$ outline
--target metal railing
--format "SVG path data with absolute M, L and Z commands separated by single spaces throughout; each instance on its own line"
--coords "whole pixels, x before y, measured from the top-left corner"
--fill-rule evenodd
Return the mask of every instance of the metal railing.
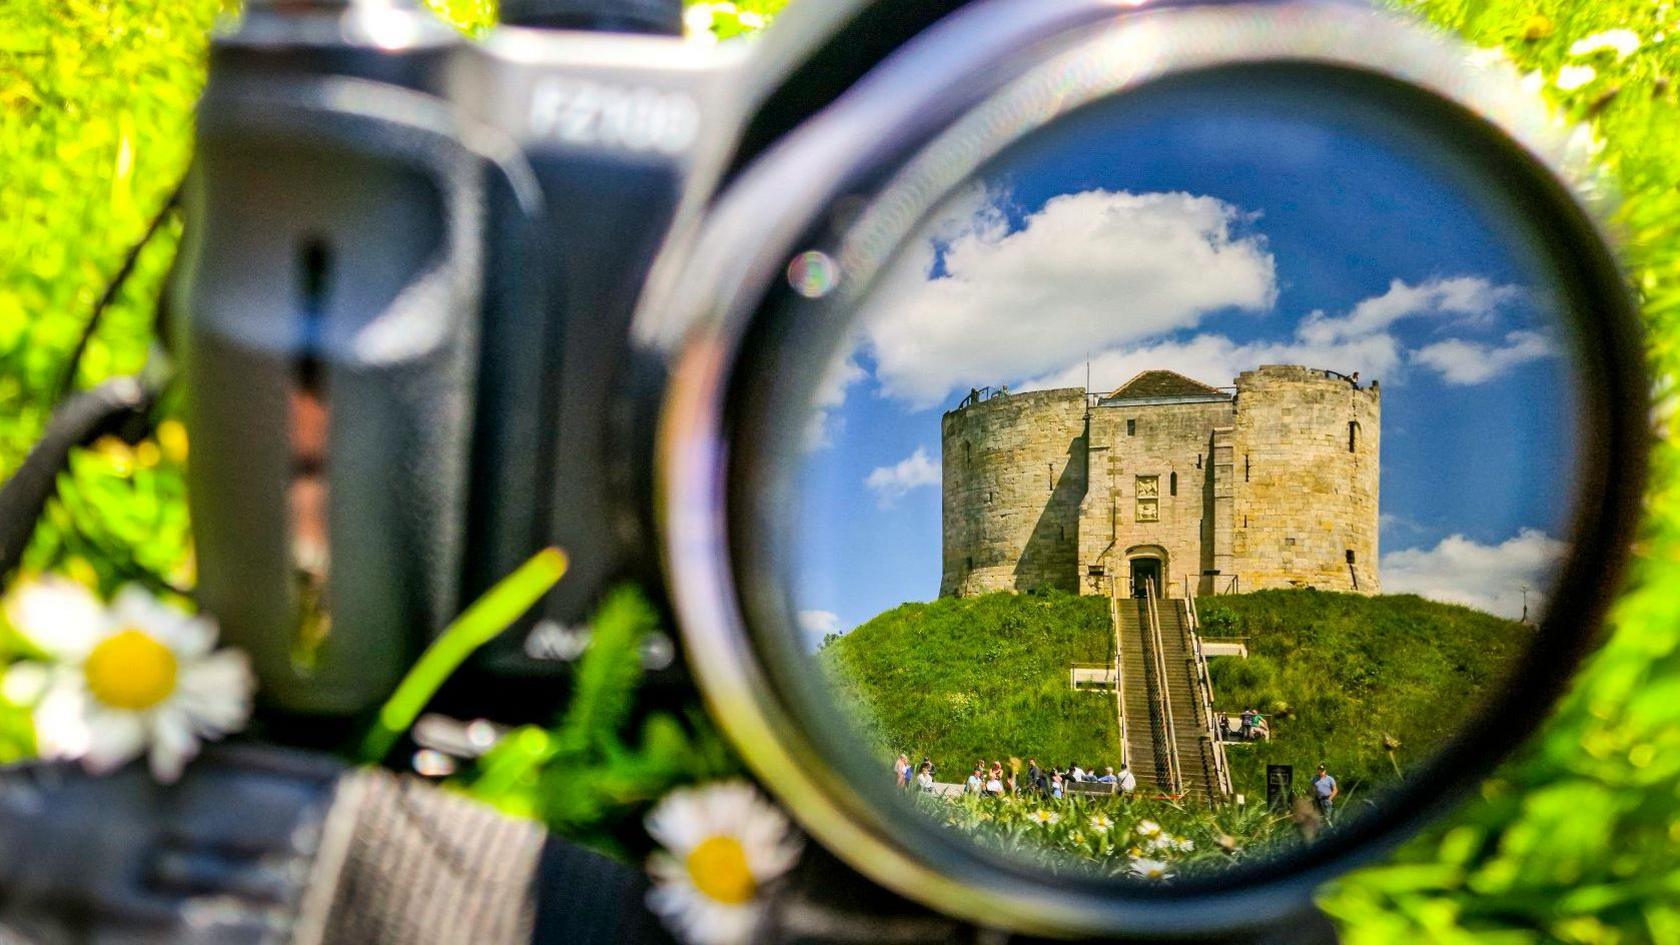
M 1201 699 L 1201 709 L 1209 741 L 1211 758 L 1219 793 L 1223 796 L 1229 796 L 1233 791 L 1223 737 L 1219 729 L 1214 708 L 1214 692 L 1210 674 L 1199 631 L 1199 619 L 1194 596 L 1186 596 L 1187 634 L 1192 646 L 1195 676 L 1199 684 Z
M 1184 786 L 1181 763 L 1178 750 L 1176 726 L 1167 678 L 1167 665 L 1164 652 L 1164 641 L 1161 631 L 1155 583 L 1152 578 L 1145 578 L 1144 630 L 1152 651 L 1150 662 L 1156 677 L 1155 695 L 1161 706 L 1162 733 L 1166 751 L 1165 755 L 1168 780 L 1167 793 L 1175 795 L 1183 794 Z
M 1113 664 L 1115 683 L 1113 688 L 1119 733 L 1121 760 L 1123 766 L 1129 767 L 1132 762 L 1129 746 L 1129 735 L 1125 709 L 1125 684 L 1122 655 L 1122 638 L 1115 579 L 1111 577 L 1108 582 L 1110 603 L 1111 629 L 1113 636 Z

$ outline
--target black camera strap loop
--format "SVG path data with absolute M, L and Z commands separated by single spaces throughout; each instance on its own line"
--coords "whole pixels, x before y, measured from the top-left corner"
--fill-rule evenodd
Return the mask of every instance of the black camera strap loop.
M 69 397 L 54 411 L 45 432 L 10 479 L 0 486 L 0 579 L 4 579 L 16 569 L 48 502 L 56 492 L 58 478 L 67 465 L 71 451 L 112 433 L 134 443 L 144 435 L 150 411 L 159 390 L 135 377 L 121 377 Z

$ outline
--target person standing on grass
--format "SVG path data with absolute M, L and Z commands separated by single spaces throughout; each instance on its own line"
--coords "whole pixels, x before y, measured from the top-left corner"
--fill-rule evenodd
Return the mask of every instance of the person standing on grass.
M 933 766 L 931 761 L 925 761 L 921 764 L 919 772 L 916 777 L 916 786 L 923 793 L 933 793 L 934 787 Z
M 966 780 L 964 790 L 966 794 L 977 795 L 981 794 L 984 789 L 984 771 L 982 766 L 976 766 Z
M 1044 795 L 1048 793 L 1048 782 L 1042 770 L 1039 766 L 1035 758 L 1028 758 L 1028 782 L 1032 790 L 1039 795 Z
M 1117 783 L 1118 789 L 1121 793 L 1129 795 L 1135 791 L 1137 787 L 1137 782 L 1135 776 L 1130 770 L 1128 765 L 1123 763 L 1119 771 Z
M 1326 764 L 1318 765 L 1316 776 L 1310 783 L 1313 793 L 1313 800 L 1315 807 L 1327 826 L 1331 824 L 1334 800 L 1339 794 L 1339 787 L 1335 778 L 1328 773 Z
M 902 789 L 908 787 L 912 776 L 910 764 L 907 755 L 901 753 L 898 757 L 894 766 L 896 786 Z

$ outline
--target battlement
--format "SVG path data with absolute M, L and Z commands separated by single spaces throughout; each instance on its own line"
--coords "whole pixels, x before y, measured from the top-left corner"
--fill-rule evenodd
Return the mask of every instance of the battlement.
M 1296 365 L 1263 365 L 1258 368 L 1240 373 L 1234 381 L 1235 388 L 1239 395 L 1242 391 L 1266 388 L 1275 388 L 1292 384 L 1361 392 L 1373 398 L 1380 397 L 1380 390 L 1377 382 L 1373 380 L 1362 384 L 1358 374 L 1349 375 L 1331 370 L 1312 368 Z

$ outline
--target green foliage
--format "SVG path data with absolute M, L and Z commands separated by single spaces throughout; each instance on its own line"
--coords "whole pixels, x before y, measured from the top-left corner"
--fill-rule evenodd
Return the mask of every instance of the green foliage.
M 1573 119 L 1587 121 L 1603 147 L 1601 160 L 1625 201 L 1618 219 L 1633 282 L 1641 294 L 1657 400 L 1658 435 L 1643 530 L 1631 579 L 1612 616 L 1611 634 L 1537 740 L 1482 787 L 1481 795 L 1382 865 L 1345 879 L 1323 898 L 1353 945 L 1413 940 L 1440 942 L 1677 942 L 1680 936 L 1674 803 L 1680 786 L 1680 594 L 1680 446 L 1673 429 L 1680 355 L 1680 109 L 1673 80 L 1680 74 L 1680 13 L 1673 4 L 1631 0 L 1416 0 L 1406 5 L 1476 44 L 1503 48 L 1524 72 L 1540 70 L 1550 97 Z M 1568 51 L 1575 41 L 1609 29 L 1630 29 L 1642 42 L 1625 60 L 1608 51 L 1577 57 Z M 1598 78 L 1568 93 L 1550 82 L 1565 64 L 1591 64 Z
M 1256 707 L 1271 719 L 1272 740 L 1231 747 L 1228 752 L 1235 790 L 1254 796 L 1264 794 L 1266 764 L 1292 764 L 1303 782 L 1319 762 L 1328 763 L 1346 795 L 1395 779 L 1395 772 L 1431 755 L 1503 680 L 1533 634 L 1524 625 L 1466 608 L 1407 595 L 1374 597 L 1303 590 L 1277 590 L 1199 600 L 1206 636 L 1241 636 L 1251 652 L 1247 660 L 1220 656 L 1209 661 L 1217 709 L 1234 714 Z M 1384 743 L 1385 737 L 1399 741 L 1392 758 Z
M 1161 861 L 1171 876 L 1214 871 L 1247 859 L 1265 856 L 1299 839 L 1291 818 L 1268 812 L 1263 805 L 1225 805 L 1215 810 L 1183 806 L 1162 799 L 1072 796 L 1059 800 L 1026 795 L 938 797 L 918 794 L 916 804 L 930 816 L 1017 862 L 1036 862 L 1052 872 L 1076 872 L 1112 876 L 1135 875 L 1141 859 Z
M 1000 593 L 907 604 L 877 616 L 821 650 L 821 657 L 883 753 L 884 761 L 900 752 L 931 758 L 942 781 L 960 781 L 978 760 L 1037 757 L 1044 765 L 1116 764 L 1117 724 L 1111 694 L 1069 689 L 1069 667 L 1075 663 L 1107 664 L 1112 636 L 1106 599 L 1065 594 L 1028 595 Z
M 568 561 L 558 549 L 548 548 L 537 554 L 509 576 L 498 582 L 445 628 L 425 650 L 382 707 L 363 744 L 362 761 L 374 764 L 381 763 L 443 684 L 472 654 L 497 637 L 540 601 L 565 573 Z
M 214 0 L 16 0 L 0 6 L 0 201 L 0 360 L 0 476 L 8 476 L 38 436 L 95 301 L 184 173 L 191 150 L 191 109 L 202 85 L 209 27 L 222 6 Z M 73 570 L 109 589 L 127 579 L 164 587 L 190 567 L 185 535 L 180 466 L 176 462 L 138 466 L 106 457 L 80 458 L 67 477 L 62 500 L 53 505 L 26 562 L 31 569 Z M 179 235 L 179 222 L 170 222 L 139 256 L 138 264 L 87 347 L 77 382 L 84 385 L 138 369 L 145 359 L 156 302 Z
M 508 733 L 458 784 L 461 789 L 511 814 L 539 819 L 558 834 L 626 859 L 640 859 L 650 845 L 639 821 L 652 802 L 671 788 L 736 774 L 739 763 L 705 716 L 693 708 L 679 715 L 662 711 L 638 713 L 636 694 L 642 675 L 642 642 L 657 629 L 657 615 L 640 593 L 626 586 L 610 594 L 593 621 L 590 644 L 578 666 L 568 706 L 552 726 L 525 726 Z

